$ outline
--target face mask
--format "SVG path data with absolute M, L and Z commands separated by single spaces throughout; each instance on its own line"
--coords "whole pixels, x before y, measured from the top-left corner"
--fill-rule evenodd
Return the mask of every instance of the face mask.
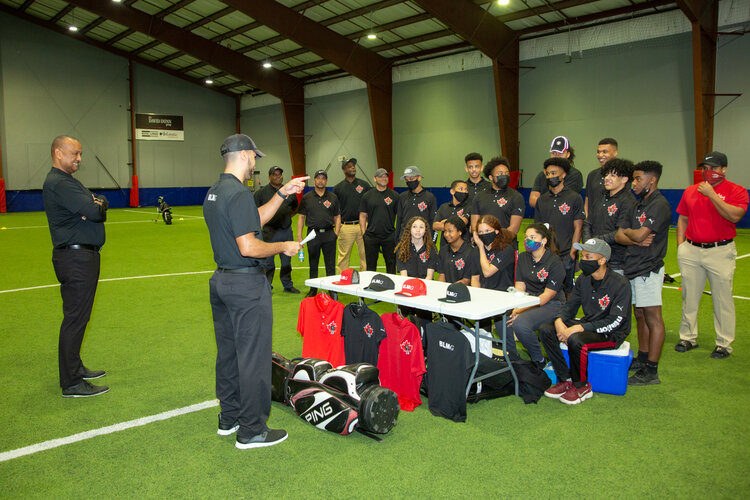
M 414 190 L 419 186 L 420 181 L 418 180 L 413 180 L 411 181 L 407 181 L 406 184 L 409 190 L 413 191 Z
M 562 181 L 559 177 L 560 176 L 553 176 L 555 177 L 550 177 L 546 179 L 547 185 L 553 188 L 558 186 Z
M 581 270 L 584 275 L 589 276 L 595 272 L 599 269 L 599 265 L 598 261 L 594 260 L 581 260 L 579 265 Z
M 714 186 L 716 185 L 725 179 L 725 174 L 718 173 L 711 170 L 703 170 L 702 174 L 703 180 Z
M 453 195 L 460 205 L 461 204 L 463 203 L 468 199 L 469 193 L 461 192 L 455 192 L 455 194 Z
M 633 192 L 636 197 L 636 198 L 643 199 L 647 196 L 650 191 L 650 188 L 645 188 L 641 191 L 640 195 L 635 193 L 635 191 L 633 191 Z
M 483 234 L 478 235 L 480 239 L 485 246 L 489 246 L 495 239 L 497 235 L 493 232 L 489 233 Z
M 495 183 L 498 187 L 500 189 L 505 189 L 508 187 L 510 176 L 506 175 L 498 175 L 496 176 L 495 177 Z
M 524 241 L 524 246 L 527 251 L 532 252 L 536 251 L 537 250 L 542 246 L 542 242 L 538 241 L 535 241 L 528 238 L 527 237 Z

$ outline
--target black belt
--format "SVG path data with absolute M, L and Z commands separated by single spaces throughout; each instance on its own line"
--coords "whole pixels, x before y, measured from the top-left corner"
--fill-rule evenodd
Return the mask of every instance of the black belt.
M 317 232 L 315 233 L 323 233 L 331 231 L 335 228 L 331 227 L 328 227 L 326 228 L 309 228 L 309 230 L 308 232 L 313 230 Z
M 344 225 L 358 225 L 359 223 L 358 219 L 357 221 L 347 221 L 341 223 Z
M 241 274 L 239 273 L 248 274 L 265 274 L 264 268 L 257 266 L 253 267 L 245 267 L 233 269 L 223 268 L 217 268 L 217 272 L 235 274 Z
M 56 247 L 56 248 L 61 249 L 73 249 L 77 250 L 84 249 L 99 252 L 101 248 L 100 246 L 97 246 L 85 244 L 74 244 L 72 245 L 68 245 L 60 247 Z
M 703 243 L 695 242 L 691 240 L 686 238 L 686 241 L 692 245 L 702 248 L 712 248 L 726 245 L 734 241 L 732 239 L 727 239 L 716 242 L 708 243 Z

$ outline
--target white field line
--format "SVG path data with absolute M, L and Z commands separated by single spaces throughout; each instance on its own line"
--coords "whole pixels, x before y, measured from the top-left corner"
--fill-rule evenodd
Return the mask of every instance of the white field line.
M 0 453 L 0 462 L 8 461 L 17 458 L 92 438 L 146 425 L 151 423 L 165 420 L 190 413 L 218 406 L 218 400 L 211 400 L 183 407 L 167 411 L 161 413 L 87 431 L 61 438 L 55 439 Z
M 161 216 L 161 213 L 157 211 L 132 210 L 128 209 L 124 209 L 120 211 L 142 214 Z M 172 215 L 174 219 L 174 217 L 178 217 L 198 219 L 204 219 L 204 216 L 186 215 L 180 215 L 173 213 Z

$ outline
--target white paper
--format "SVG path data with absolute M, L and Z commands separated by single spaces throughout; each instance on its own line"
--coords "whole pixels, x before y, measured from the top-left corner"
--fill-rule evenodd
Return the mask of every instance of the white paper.
M 301 245 L 304 245 L 311 240 L 316 237 L 316 233 L 314 229 L 301 241 Z

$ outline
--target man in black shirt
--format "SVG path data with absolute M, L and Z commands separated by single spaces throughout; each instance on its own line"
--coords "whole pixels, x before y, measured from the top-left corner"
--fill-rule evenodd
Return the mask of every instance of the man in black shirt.
M 270 243 L 294 240 L 291 224 L 291 220 L 299 205 L 297 196 L 290 196 L 285 199 L 276 213 L 263 227 L 263 241 Z M 269 183 L 254 194 L 256 206 L 262 206 L 272 199 L 283 184 L 283 169 L 277 166 L 272 166 L 269 170 Z M 281 266 L 280 277 L 284 292 L 297 294 L 301 292 L 294 287 L 291 277 L 291 258 L 283 253 L 279 253 L 279 257 Z M 265 265 L 267 280 L 272 284 L 275 271 L 274 255 L 266 259 Z
M 482 178 L 483 162 L 483 158 L 481 154 L 475 152 L 465 155 L 465 169 L 469 176 L 466 182 L 469 195 L 466 203 L 469 207 L 472 205 L 473 199 L 477 193 L 487 191 L 491 188 L 491 183 Z
M 599 166 L 588 173 L 586 184 L 585 210 L 588 215 L 590 205 L 598 204 L 605 193 L 604 180 L 601 174 L 600 169 L 610 160 L 614 158 L 618 155 L 618 144 L 616 140 L 612 138 L 605 138 L 600 140 L 597 147 L 596 156 Z M 626 189 L 630 189 L 629 184 Z
M 397 235 L 394 226 L 397 213 L 398 193 L 388 187 L 388 172 L 380 167 L 374 174 L 375 188 L 367 192 L 362 198 L 359 209 L 359 227 L 364 240 L 367 265 L 367 270 L 376 272 L 379 252 L 382 251 L 386 267 L 386 272 L 390 274 L 396 274 L 396 265 L 395 248 Z
M 418 167 L 414 166 L 410 166 L 405 169 L 404 174 L 401 178 L 406 181 L 408 190 L 401 193 L 398 200 L 397 215 L 397 239 L 401 237 L 405 225 L 413 216 L 420 216 L 426 219 L 431 228 L 437 209 L 437 202 L 435 196 L 421 185 L 422 176 Z
M 471 219 L 470 206 L 468 202 L 469 195 L 467 182 L 456 179 L 451 185 L 450 192 L 452 200 L 441 205 L 436 212 L 436 218 L 432 225 L 432 229 L 436 232 L 444 230 L 444 224 L 447 219 L 452 216 L 460 217 L 468 225 Z M 465 240 L 469 239 L 468 231 L 462 236 Z M 441 236 L 441 248 L 445 243 L 445 238 Z
M 639 350 L 637 358 L 633 360 L 630 369 L 637 372 L 627 380 L 629 385 L 644 385 L 659 384 L 658 365 L 665 336 L 665 327 L 662 315 L 662 292 L 664 272 L 664 259 L 667 249 L 669 226 L 671 219 L 671 206 L 658 189 L 658 181 L 662 172 L 662 165 L 654 161 L 644 161 L 635 165 L 633 173 L 633 190 L 639 199 L 632 213 L 630 227 L 619 229 L 615 237 L 617 242 L 627 246 L 625 261 L 625 275 L 631 282 L 633 307 L 637 325 Z M 653 233 L 653 240 L 648 244 L 649 238 Z
M 336 241 L 341 225 L 340 206 L 336 195 L 326 189 L 327 181 L 327 174 L 325 170 L 317 170 L 314 176 L 314 189 L 303 196 L 298 213 L 297 227 L 297 238 L 300 243 L 304 239 L 303 228 L 307 221 L 308 234 L 314 229 L 317 235 L 307 243 L 309 260 L 309 278 L 317 278 L 320 255 L 322 250 L 325 263 L 326 276 L 335 275 L 335 261 Z M 313 297 L 317 292 L 317 288 L 311 288 L 306 297 Z
M 574 151 L 567 138 L 563 136 L 558 136 L 553 139 L 550 149 L 550 158 L 563 158 L 568 160 L 571 165 L 570 171 L 566 177 L 566 187 L 573 192 L 580 194 L 583 187 L 583 180 L 582 173 L 573 166 L 575 155 Z M 543 169 L 535 178 L 529 198 L 529 205 L 535 208 L 539 196 L 547 191 L 547 185 L 545 172 Z
M 82 157 L 82 146 L 77 139 L 67 136 L 57 136 L 51 145 L 52 167 L 43 185 L 43 198 L 53 246 L 52 260 L 56 276 L 61 286 L 60 291 L 63 303 L 63 320 L 60 328 L 58 349 L 59 379 L 63 397 L 87 397 L 107 393 L 109 387 L 93 385 L 87 381 L 105 376 L 104 370 L 88 370 L 81 360 L 80 351 L 86 327 L 90 317 L 98 282 L 100 267 L 100 250 L 105 241 L 104 223 L 109 202 L 102 196 L 95 196 L 71 175 L 78 170 Z
M 552 364 L 559 382 L 545 392 L 545 396 L 555 399 L 567 404 L 577 404 L 593 396 L 591 386 L 587 379 L 588 353 L 597 350 L 618 348 L 630 332 L 631 322 L 630 312 L 631 292 L 627 279 L 611 270 L 607 265 L 611 252 L 609 245 L 601 239 L 591 239 L 582 244 L 577 243 L 576 247 L 582 251 L 581 268 L 582 274 L 576 282 L 572 295 L 562 306 L 554 323 L 545 323 L 540 328 L 540 337 Z M 560 341 L 568 345 L 570 368 L 568 368 L 559 345 Z M 576 319 L 579 308 L 583 308 L 583 318 Z
M 477 249 L 472 247 L 471 243 L 462 238 L 467 229 L 466 225 L 462 219 L 456 216 L 452 216 L 445 221 L 445 228 L 443 233 L 447 244 L 441 247 L 438 256 L 438 266 L 436 270 L 439 274 L 438 281 L 453 283 L 459 282 L 476 287 L 480 286 L 479 276 L 480 272 L 479 259 Z
M 359 209 L 362 197 L 371 187 L 367 182 L 356 178 L 356 158 L 351 158 L 342 165 L 342 171 L 346 177 L 334 187 L 333 191 L 339 201 L 341 212 L 341 221 L 342 225 L 338 237 L 338 248 L 337 271 L 340 275 L 342 270 L 348 269 L 352 247 L 356 242 L 359 255 L 360 271 L 366 271 L 366 249 L 359 226 Z
M 518 232 L 525 212 L 525 203 L 522 195 L 517 191 L 509 187 L 510 176 L 509 163 L 505 157 L 494 157 L 486 164 L 483 170 L 484 176 L 488 178 L 492 183 L 491 189 L 485 192 L 479 193 L 474 197 L 471 213 L 471 228 L 474 233 L 480 216 L 487 214 L 495 216 L 500 222 L 503 228 L 511 231 L 515 236 Z
M 242 183 L 251 176 L 255 166 L 255 157 L 262 158 L 263 154 L 247 135 L 235 134 L 226 138 L 219 150 L 226 164 L 218 182 L 209 189 L 204 202 L 203 211 L 217 268 L 210 280 L 210 297 L 217 347 L 216 370 L 216 392 L 221 409 L 217 434 L 224 436 L 237 432 L 235 447 L 242 449 L 271 446 L 281 442 L 287 438 L 287 431 L 270 429 L 267 425 L 271 401 L 271 366 L 273 315 L 270 286 L 265 276 L 263 265 L 266 258 L 282 252 L 291 257 L 299 251 L 300 245 L 295 241 L 267 243 L 261 239 L 261 227 L 270 220 L 285 200 L 303 189 L 306 177 L 294 179 L 278 189 L 273 197 L 264 206 L 256 207 L 252 194 Z

